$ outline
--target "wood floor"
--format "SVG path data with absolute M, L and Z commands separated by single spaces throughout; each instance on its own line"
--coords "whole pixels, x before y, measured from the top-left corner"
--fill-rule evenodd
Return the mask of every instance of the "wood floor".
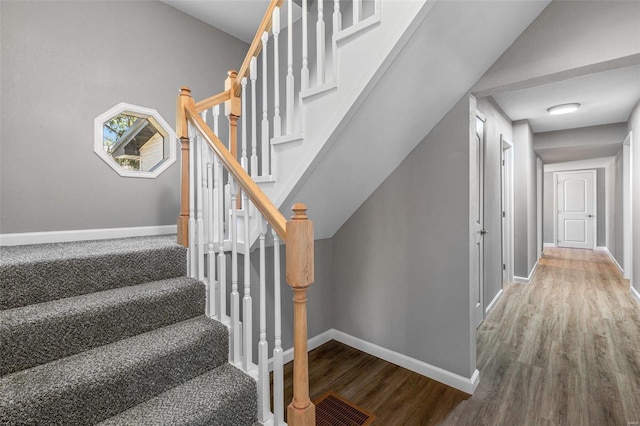
M 310 352 L 310 390 L 312 401 L 331 389 L 378 416 L 373 424 L 382 426 L 405 425 L 595 425 L 638 425 L 640 420 L 640 306 L 629 294 L 628 284 L 604 252 L 564 249 L 546 249 L 530 285 L 505 284 L 503 299 L 478 330 L 477 366 L 480 371 L 480 383 L 473 397 L 439 383 L 336 342 L 332 341 Z M 285 366 L 286 402 L 291 400 L 291 364 Z

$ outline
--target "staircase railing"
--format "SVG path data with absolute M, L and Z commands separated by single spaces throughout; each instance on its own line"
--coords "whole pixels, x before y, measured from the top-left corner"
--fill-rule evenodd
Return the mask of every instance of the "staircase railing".
M 307 0 L 301 0 L 301 46 L 298 57 L 293 55 L 293 0 L 288 0 L 286 65 L 281 63 L 279 36 L 281 32 L 280 9 L 285 0 L 271 0 L 239 71 L 230 71 L 222 92 L 196 103 L 187 87 L 183 87 L 177 101 L 177 135 L 180 139 L 182 158 L 182 186 L 180 215 L 178 219 L 178 242 L 189 248 L 189 275 L 204 282 L 207 287 L 206 314 L 226 324 L 230 330 L 229 361 L 256 378 L 258 385 L 258 420 L 265 424 L 285 425 L 280 293 L 280 241 L 286 245 L 286 279 L 294 293 L 294 366 L 293 399 L 286 412 L 289 425 L 315 425 L 315 408 L 309 398 L 306 305 L 306 292 L 313 280 L 313 225 L 306 215 L 306 206 L 296 203 L 293 217 L 288 222 L 256 183 L 274 181 L 277 169 L 274 146 L 303 138 L 302 100 L 335 88 L 337 81 L 337 41 L 365 28 L 379 18 L 380 0 L 374 0 L 370 18 L 363 18 L 363 0 L 341 0 L 352 9 L 352 26 L 344 31 L 340 0 L 333 0 L 333 15 L 326 29 L 323 0 L 316 2 L 315 31 L 309 32 Z M 254 313 L 252 288 L 251 247 L 257 236 L 259 304 L 256 310 L 259 334 L 254 355 L 253 323 Z M 273 289 L 267 289 L 266 270 L 266 247 L 268 238 L 273 242 Z M 221 103 L 228 122 L 228 144 L 222 143 L 219 122 Z M 267 334 L 267 292 L 273 293 L 273 331 Z M 269 363 L 273 368 L 273 394 L 270 393 Z M 268 337 L 273 339 L 272 358 L 269 362 Z M 240 122 L 241 148 L 238 153 L 238 122 Z M 284 103 L 281 107 L 281 82 L 284 89 Z M 325 42 L 327 34 L 331 34 L 329 48 Z M 294 67 L 299 70 L 299 81 L 294 75 Z M 309 55 L 309 37 L 313 41 Z M 281 75 L 281 64 L 287 73 Z M 243 257 L 239 270 L 239 255 Z
M 231 151 L 205 122 L 206 114 L 199 112 L 188 88 L 182 88 L 178 100 L 178 119 L 177 132 L 182 144 L 182 151 L 193 167 L 183 167 L 183 183 L 187 184 L 190 195 L 181 208 L 189 213 L 187 227 L 182 227 L 178 240 L 189 248 L 189 274 L 205 283 L 207 287 L 206 314 L 226 324 L 230 330 L 229 361 L 256 378 L 258 385 L 258 420 L 265 424 L 284 424 L 283 388 L 283 351 L 281 345 L 280 268 L 280 239 L 286 244 L 286 278 L 294 293 L 294 397 L 288 409 L 288 421 L 290 425 L 315 425 L 315 408 L 309 399 L 307 352 L 306 292 L 313 280 L 313 225 L 306 215 L 306 206 L 299 204 L 293 205 L 294 215 L 288 222 L 235 158 Z M 270 408 L 269 359 L 267 338 L 266 237 L 269 226 L 273 239 L 274 277 L 273 284 L 274 312 L 273 391 L 274 412 Z M 250 236 L 251 222 L 255 222 L 259 230 L 259 334 L 257 364 L 253 363 L 253 303 L 251 291 L 251 269 Z M 230 126 L 234 126 L 237 96 L 219 96 L 220 102 L 226 102 Z M 239 287 L 239 242 L 242 242 L 244 288 L 241 309 Z M 230 250 L 231 274 L 227 274 L 227 254 Z M 226 82 L 230 88 L 236 73 L 231 73 Z M 233 146 L 234 132 L 230 131 L 229 147 Z M 231 286 L 230 296 L 226 293 L 228 282 Z

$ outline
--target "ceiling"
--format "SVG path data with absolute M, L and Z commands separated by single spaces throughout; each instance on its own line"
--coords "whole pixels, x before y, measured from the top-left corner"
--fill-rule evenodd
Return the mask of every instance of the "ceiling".
M 223 31 L 247 43 L 251 43 L 258 27 L 270 2 L 269 0 L 212 0 L 208 1 L 202 0 L 159 0 L 162 2 L 198 19 Z M 281 12 L 281 28 L 285 28 L 287 24 L 288 2 L 285 2 Z M 294 2 L 293 11 L 293 21 L 297 21 L 301 15 L 301 8 Z
M 495 101 L 513 121 L 528 119 L 534 133 L 568 129 L 614 123 L 626 122 L 633 107 L 640 98 L 640 64 L 629 67 L 611 70 L 515 91 L 501 93 L 494 95 Z M 566 103 L 580 103 L 581 107 L 575 113 L 553 116 L 548 114 L 547 107 Z
M 595 73 L 524 89 L 500 93 L 493 95 L 494 100 L 512 121 L 528 120 L 535 134 L 627 122 L 633 108 L 640 98 L 640 64 L 631 66 Z M 556 140 L 556 144 L 542 143 L 543 135 L 538 135 L 534 140 L 533 148 L 545 164 L 614 156 L 621 148 L 624 136 L 618 138 L 614 141 L 606 137 L 597 139 L 599 143 L 576 143 L 566 147 L 560 137 L 552 138 Z M 580 103 L 581 107 L 574 113 L 553 116 L 547 113 L 547 107 L 566 103 Z

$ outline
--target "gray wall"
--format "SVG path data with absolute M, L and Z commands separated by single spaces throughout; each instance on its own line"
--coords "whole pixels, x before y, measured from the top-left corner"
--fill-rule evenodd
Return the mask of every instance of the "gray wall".
M 532 270 L 537 260 L 537 180 L 536 176 L 537 170 L 537 157 L 533 149 L 533 133 L 527 120 L 513 122 L 514 165 L 514 276 L 526 278 Z
M 473 92 L 490 91 L 499 88 L 514 88 L 534 85 L 578 75 L 588 74 L 599 69 L 599 63 L 620 61 L 629 56 L 640 53 L 640 41 L 637 18 L 640 14 L 640 1 L 604 1 L 552 1 L 531 24 L 492 66 L 473 88 Z
M 554 203 L 553 178 L 554 172 L 544 172 L 543 185 L 543 243 L 555 244 L 554 235 L 554 213 L 553 209 Z
M 637 219 L 640 218 L 640 141 L 640 104 L 640 100 L 635 106 L 629 118 L 629 130 L 633 132 L 632 151 L 632 164 L 633 166 L 631 179 L 632 183 L 632 204 L 633 238 L 632 248 L 633 258 L 633 266 L 632 264 L 633 275 L 631 280 L 634 287 L 640 294 L 640 221 Z
M 86 229 L 175 224 L 179 206 L 179 163 L 174 164 L 157 179 L 121 178 L 93 152 L 93 121 L 96 116 L 122 101 L 156 109 L 172 127 L 175 122 L 175 99 L 181 85 L 191 86 L 195 99 L 211 96 L 222 89 L 227 69 L 239 67 L 248 48 L 247 44 L 157 1 L 99 1 L 81 2 L 59 1 L 0 1 L 1 14 L 2 62 L 0 191 L 2 195 L 0 233 Z
M 613 204 L 614 208 L 614 223 L 613 227 L 614 237 L 614 241 L 610 243 L 609 250 L 617 261 L 619 265 L 624 266 L 624 259 L 623 240 L 624 236 L 623 221 L 623 150 L 621 149 L 615 158 L 615 188 Z
M 502 287 L 502 224 L 501 175 L 501 134 L 510 139 L 513 138 L 511 121 L 501 109 L 495 103 L 490 97 L 477 99 L 477 108 L 486 118 L 485 126 L 484 185 L 484 227 L 489 231 L 484 238 L 484 301 L 485 309 L 495 297 Z
M 469 125 L 471 116 L 469 97 L 465 95 L 342 227 L 333 238 L 333 263 L 336 296 L 334 310 L 336 328 L 351 335 L 469 378 L 475 369 L 475 334 L 470 320 L 469 255 L 469 228 L 461 225 L 469 223 Z

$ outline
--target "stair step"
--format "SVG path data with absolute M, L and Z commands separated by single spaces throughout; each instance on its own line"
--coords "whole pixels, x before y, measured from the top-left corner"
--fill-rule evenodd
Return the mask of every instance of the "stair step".
M 256 423 L 257 401 L 257 391 L 256 382 L 246 374 L 230 364 L 225 364 L 190 381 L 169 390 L 153 398 L 115 416 L 99 424 L 99 426 L 126 426 L 130 425 L 151 426 L 175 425 L 188 426 L 202 425 L 213 426 L 252 426 Z
M 154 236 L 106 240 L 5 247 L 0 247 L 0 309 L 8 309 L 120 287 L 182 276 L 186 274 L 186 248 L 175 243 L 175 236 Z
M 126 339 L 25 370 L 10 374 L 0 378 L 0 424 L 92 424 L 104 420 L 226 363 L 228 354 L 228 329 L 220 323 L 202 316 L 174 324 Z
M 0 311 L 0 376 L 42 364 L 171 324 L 204 314 L 205 287 L 200 281 L 184 277 L 170 279 L 109 290 Z

